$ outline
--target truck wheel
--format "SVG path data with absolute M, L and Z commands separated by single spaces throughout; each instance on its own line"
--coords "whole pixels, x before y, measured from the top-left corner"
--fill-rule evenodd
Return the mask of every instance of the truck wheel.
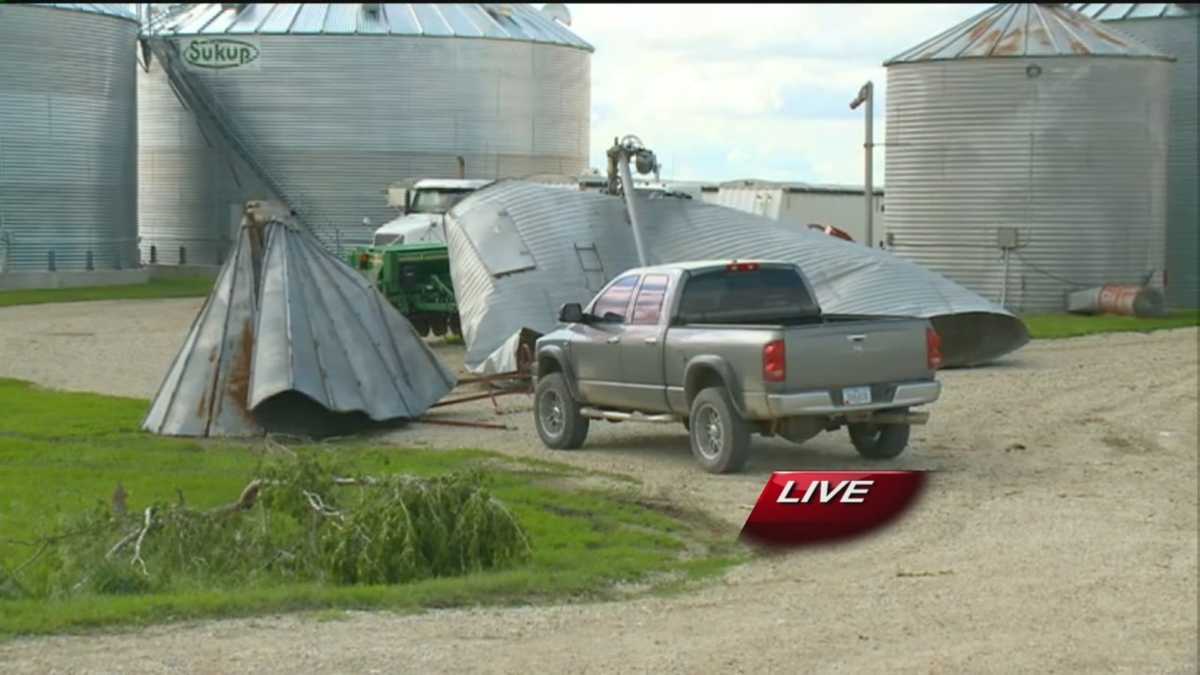
M 539 378 L 536 386 L 534 406 L 535 424 L 539 435 L 545 445 L 553 449 L 574 449 L 580 447 L 586 438 L 589 428 L 590 420 L 579 413 L 580 407 L 573 398 L 562 374 L 555 372 Z
M 428 337 L 430 330 L 430 325 L 426 315 L 420 314 L 415 314 L 407 317 L 420 337 Z
M 449 325 L 449 329 L 451 334 L 462 338 L 461 318 L 459 314 L 455 313 L 450 316 Z
M 429 314 L 429 319 L 430 327 L 433 334 L 438 337 L 444 337 L 447 331 L 447 323 L 445 315 L 441 314 Z
M 721 387 L 710 387 L 701 391 L 694 399 L 690 410 L 688 426 L 692 452 L 703 468 L 710 473 L 722 473 L 737 472 L 743 468 L 749 456 L 749 427 L 734 408 L 726 390 Z
M 911 426 L 906 424 L 892 424 L 852 423 L 847 427 L 853 445 L 861 456 L 868 459 L 880 460 L 895 458 L 903 452 L 908 443 Z M 907 412 L 905 410 L 895 412 Z

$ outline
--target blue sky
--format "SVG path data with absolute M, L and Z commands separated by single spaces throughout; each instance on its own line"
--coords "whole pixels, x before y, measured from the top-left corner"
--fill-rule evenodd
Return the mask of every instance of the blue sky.
M 571 4 L 572 29 L 597 48 L 592 60 L 591 166 L 604 167 L 604 152 L 614 137 L 634 132 L 656 151 L 664 167 L 664 177 L 680 180 L 725 180 L 745 178 L 862 184 L 863 113 L 847 107 L 865 80 L 876 82 L 875 141 L 882 144 L 885 130 L 886 72 L 881 62 L 987 8 L 987 4 L 853 5 L 826 4 L 604 5 Z M 875 182 L 883 183 L 883 147 L 876 149 Z

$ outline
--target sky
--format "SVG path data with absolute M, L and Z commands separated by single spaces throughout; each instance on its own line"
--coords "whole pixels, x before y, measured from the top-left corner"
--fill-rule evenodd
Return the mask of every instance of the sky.
M 633 133 L 658 155 L 665 180 L 731 180 L 740 178 L 854 184 L 863 184 L 863 110 L 850 111 L 849 103 L 868 79 L 875 83 L 875 185 L 883 185 L 886 77 L 882 62 L 982 11 L 988 4 L 899 4 L 877 5 L 808 4 L 626 4 L 569 4 L 573 30 L 596 48 L 592 58 L 591 166 L 602 169 L 606 164 L 604 153 L 615 137 Z

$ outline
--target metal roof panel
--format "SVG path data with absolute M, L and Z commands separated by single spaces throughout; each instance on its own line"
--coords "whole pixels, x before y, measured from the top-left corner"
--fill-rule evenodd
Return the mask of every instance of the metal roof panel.
M 1103 25 L 1081 13 L 1061 5 L 1017 3 L 998 4 L 944 32 L 929 39 L 887 61 L 883 65 L 970 58 L 1074 56 L 1094 55 L 1170 59 L 1169 57 L 1108 26 Z M 1122 14 L 1133 6 L 1125 5 Z M 1111 5 L 1101 11 L 1118 7 Z

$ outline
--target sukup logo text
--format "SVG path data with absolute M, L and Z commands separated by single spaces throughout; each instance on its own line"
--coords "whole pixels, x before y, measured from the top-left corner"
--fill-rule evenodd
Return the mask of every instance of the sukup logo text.
M 204 68 L 219 69 L 231 68 L 246 65 L 259 57 L 259 50 L 255 45 L 237 40 L 223 39 L 197 39 L 188 44 L 184 51 L 184 58 L 191 65 Z

